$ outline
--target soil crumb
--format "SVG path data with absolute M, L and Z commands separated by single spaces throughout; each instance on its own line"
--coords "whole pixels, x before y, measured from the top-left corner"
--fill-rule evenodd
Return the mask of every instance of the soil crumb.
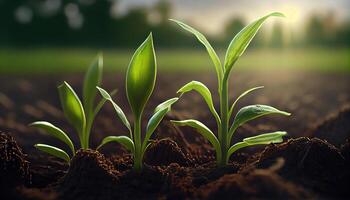
M 68 172 L 63 179 L 59 189 L 60 191 L 60 198 L 63 199 L 111 199 L 112 197 L 113 188 L 118 180 L 118 176 L 119 172 L 115 169 L 111 162 L 105 158 L 105 156 L 98 152 L 93 150 L 79 150 L 73 158 L 70 166 Z
M 170 139 L 166 138 L 167 139 L 163 139 L 154 141 L 146 151 L 145 156 L 145 163 L 149 165 L 158 166 L 166 166 L 172 163 L 177 163 L 182 166 L 188 166 L 191 161 L 187 157 L 183 152 L 176 142 Z

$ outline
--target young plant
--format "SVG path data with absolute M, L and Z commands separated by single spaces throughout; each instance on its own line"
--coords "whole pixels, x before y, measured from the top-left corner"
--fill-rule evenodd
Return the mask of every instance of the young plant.
M 100 100 L 96 106 L 95 101 L 97 91 L 96 87 L 100 85 L 102 77 L 103 61 L 102 53 L 100 54 L 89 67 L 85 75 L 83 87 L 83 104 L 70 85 L 66 82 L 58 86 L 59 96 L 62 108 L 67 121 L 73 126 L 78 134 L 80 142 L 80 147 L 83 149 L 89 149 L 89 139 L 92 126 L 95 117 L 103 105 L 107 101 L 104 99 Z M 43 130 L 49 134 L 65 143 L 70 149 L 73 156 L 75 155 L 75 148 L 72 141 L 64 131 L 49 122 L 43 121 L 37 121 L 29 125 Z M 40 150 L 65 160 L 69 163 L 70 161 L 70 157 L 68 153 L 61 149 L 47 144 L 35 144 L 35 147 Z
M 103 140 L 97 149 L 110 142 L 117 142 L 121 144 L 133 154 L 134 163 L 133 166 L 134 170 L 141 171 L 143 157 L 146 150 L 149 145 L 149 141 L 156 128 L 164 117 L 170 110 L 172 104 L 176 102 L 179 98 L 172 98 L 158 105 L 155 109 L 153 115 L 149 120 L 146 129 L 144 138 L 142 141 L 141 132 L 141 125 L 142 117 L 145 106 L 149 99 L 153 91 L 155 85 L 157 69 L 156 66 L 156 59 L 154 50 L 152 34 L 151 33 L 135 52 L 129 64 L 126 76 L 126 93 L 134 118 L 134 122 L 133 131 L 129 122 L 121 108 L 113 101 L 111 97 L 104 89 L 97 87 L 103 98 L 111 103 L 118 117 L 128 130 L 131 137 L 123 136 L 109 136 L 103 139 Z
M 207 87 L 202 83 L 197 81 L 193 81 L 187 84 L 178 90 L 181 95 L 185 93 L 193 90 L 199 93 L 204 99 L 216 121 L 218 129 L 218 137 L 207 127 L 202 123 L 196 120 L 191 119 L 179 121 L 171 121 L 175 124 L 181 126 L 189 126 L 194 128 L 209 141 L 213 145 L 216 152 L 216 157 L 218 166 L 223 166 L 227 165 L 229 159 L 232 154 L 239 149 L 244 147 L 262 144 L 278 143 L 283 141 L 282 136 L 286 135 L 286 132 L 279 131 L 271 133 L 267 133 L 252 137 L 246 138 L 242 141 L 231 146 L 231 141 L 236 129 L 245 123 L 259 117 L 270 114 L 275 114 L 290 115 L 290 113 L 284 112 L 270 106 L 264 105 L 252 105 L 244 107 L 238 111 L 230 127 L 229 125 L 231 116 L 235 108 L 236 103 L 243 97 L 251 92 L 263 87 L 256 87 L 248 90 L 241 94 L 233 103 L 230 108 L 229 105 L 228 84 L 231 70 L 238 59 L 243 53 L 259 29 L 266 19 L 272 16 L 283 17 L 282 13 L 275 12 L 265 16 L 255 21 L 244 28 L 235 36 L 228 47 L 225 58 L 224 66 L 223 67 L 218 56 L 204 35 L 188 25 L 182 22 L 175 20 L 171 20 L 187 31 L 193 34 L 205 47 L 210 57 L 214 64 L 216 70 L 218 81 L 218 91 L 220 102 L 220 115 L 216 110 L 213 103 L 211 93 Z

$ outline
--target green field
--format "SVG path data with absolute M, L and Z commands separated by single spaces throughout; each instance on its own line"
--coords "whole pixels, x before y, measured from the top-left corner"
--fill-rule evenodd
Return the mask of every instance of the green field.
M 248 49 L 236 65 L 238 70 L 256 70 L 295 69 L 325 71 L 346 72 L 350 72 L 350 49 L 334 49 L 315 48 L 311 49 L 291 49 L 287 50 L 279 49 Z M 43 48 L 41 49 L 0 49 L 0 74 L 26 74 L 49 73 L 60 73 L 79 72 L 84 71 L 99 50 L 77 49 L 61 49 Z M 167 50 L 157 49 L 158 70 L 163 71 L 183 71 L 212 70 L 212 63 L 204 50 Z M 125 70 L 132 55 L 133 50 L 103 50 L 105 70 Z M 220 58 L 224 57 L 222 51 Z

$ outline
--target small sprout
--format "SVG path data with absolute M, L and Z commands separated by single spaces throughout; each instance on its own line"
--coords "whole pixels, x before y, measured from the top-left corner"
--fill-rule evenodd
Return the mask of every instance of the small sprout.
M 255 21 L 244 28 L 234 37 L 229 46 L 226 53 L 224 65 L 222 66 L 221 62 L 216 53 L 204 35 L 188 25 L 182 22 L 175 20 L 171 20 L 187 31 L 193 34 L 205 47 L 214 64 L 218 80 L 218 92 L 220 100 L 220 116 L 214 106 L 211 93 L 209 89 L 204 84 L 197 81 L 193 81 L 185 85 L 177 91 L 180 95 L 193 90 L 199 93 L 204 99 L 217 123 L 218 133 L 218 137 L 207 127 L 202 123 L 196 120 L 191 119 L 179 121 L 172 121 L 175 125 L 182 126 L 189 126 L 195 129 L 213 145 L 216 152 L 216 157 L 218 166 L 222 166 L 227 165 L 229 159 L 232 154 L 239 149 L 244 147 L 263 144 L 278 143 L 283 141 L 283 137 L 287 133 L 279 131 L 271 133 L 267 133 L 252 137 L 246 138 L 241 142 L 231 145 L 232 138 L 237 128 L 247 122 L 259 117 L 270 114 L 279 114 L 287 116 L 291 114 L 266 105 L 252 105 L 244 107 L 238 111 L 232 123 L 229 127 L 231 117 L 234 111 L 236 103 L 242 98 L 255 90 L 263 88 L 263 86 L 252 88 L 241 94 L 233 103 L 229 108 L 228 83 L 231 70 L 238 59 L 244 52 L 266 19 L 272 16 L 283 17 L 282 13 L 275 12 L 265 16 Z
M 133 170 L 141 171 L 143 158 L 145 152 L 150 143 L 148 143 L 156 128 L 164 117 L 170 110 L 172 105 L 179 99 L 177 98 L 172 98 L 158 105 L 155 109 L 153 115 L 149 120 L 147 126 L 144 139 L 142 141 L 141 134 L 142 133 L 141 126 L 141 122 L 144 109 L 153 91 L 155 85 L 157 68 L 156 67 L 156 59 L 153 44 L 152 33 L 147 38 L 135 52 L 129 64 L 126 76 L 126 92 L 129 103 L 134 116 L 134 125 L 132 130 L 129 122 L 121 108 L 113 101 L 111 97 L 104 89 L 97 87 L 102 97 L 112 104 L 117 114 L 117 116 L 129 131 L 131 137 L 123 136 L 109 136 L 104 139 L 98 148 L 100 148 L 104 145 L 110 142 L 117 142 L 121 144 L 133 154 L 134 162 Z
M 80 147 L 83 149 L 89 149 L 89 140 L 91 128 L 95 117 L 106 101 L 103 97 L 95 107 L 95 102 L 97 91 L 96 87 L 100 85 L 102 77 L 103 61 L 102 55 L 98 55 L 96 59 L 88 69 L 85 75 L 83 89 L 83 104 L 71 86 L 67 82 L 63 82 L 58 88 L 61 105 L 65 116 L 67 120 L 75 129 L 78 134 L 80 142 Z M 75 149 L 71 140 L 65 132 L 51 123 L 44 121 L 37 121 L 29 125 L 43 130 L 49 134 L 65 143 L 70 149 L 73 156 L 75 155 Z M 40 150 L 70 162 L 70 156 L 63 150 L 49 145 L 41 144 L 36 144 L 35 147 Z

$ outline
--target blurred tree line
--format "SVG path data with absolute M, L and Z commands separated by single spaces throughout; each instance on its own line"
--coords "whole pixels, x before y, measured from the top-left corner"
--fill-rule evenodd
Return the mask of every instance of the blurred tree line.
M 13 0 L 0 0 L 0 46 L 72 46 L 89 47 L 93 46 L 100 47 L 135 47 L 151 31 L 155 33 L 154 36 L 158 46 L 171 47 L 197 46 L 195 40 L 182 31 L 172 23 L 169 23 L 168 19 L 171 13 L 171 4 L 167 1 L 160 0 L 157 4 L 150 8 L 134 8 L 125 13 L 118 11 L 118 2 L 114 0 Z M 306 25 L 303 39 L 297 39 L 293 38 L 287 42 L 289 45 L 298 46 L 302 45 L 333 46 L 350 46 L 350 23 L 346 23 L 338 25 L 334 23 L 334 17 L 330 15 L 323 17 L 312 15 Z M 255 39 L 254 46 L 282 47 L 285 43 L 284 30 L 281 24 L 275 23 L 271 33 L 268 38 L 264 32 L 260 33 Z M 247 22 L 239 17 L 234 17 L 227 23 L 223 32 L 220 37 L 208 38 L 217 45 L 225 47 L 236 33 L 243 28 Z

